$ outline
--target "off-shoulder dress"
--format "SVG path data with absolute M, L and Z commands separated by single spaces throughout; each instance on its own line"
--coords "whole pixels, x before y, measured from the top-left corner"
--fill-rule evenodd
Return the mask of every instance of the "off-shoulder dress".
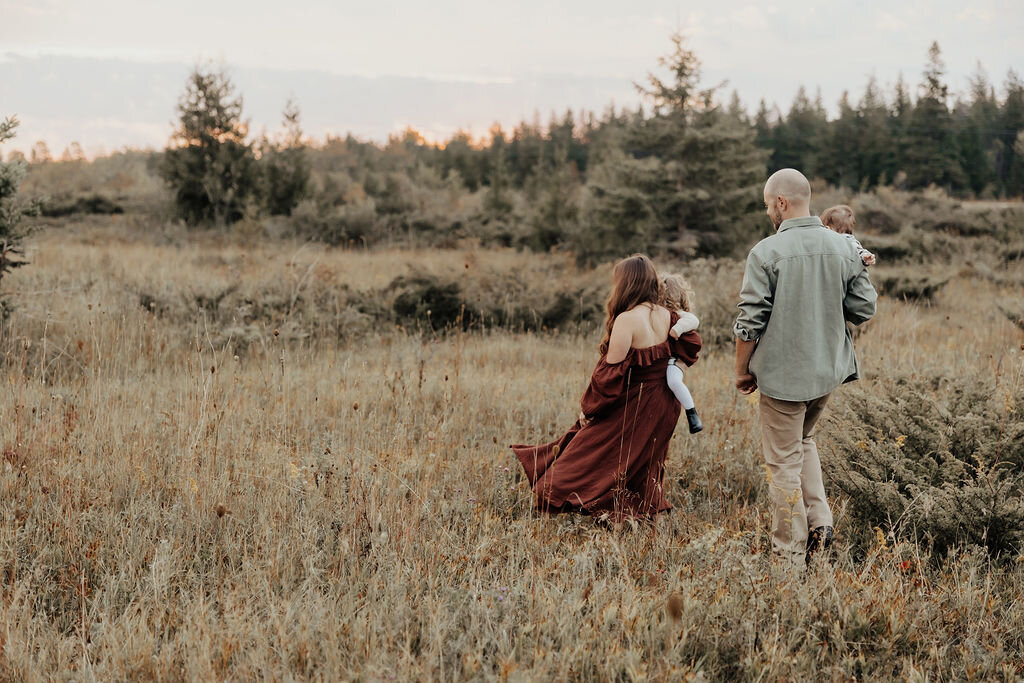
M 671 338 L 654 346 L 630 350 L 623 361 L 609 365 L 603 356 L 598 362 L 581 402 L 582 413 L 591 420 L 583 427 L 578 420 L 559 440 L 543 445 L 512 445 L 512 449 L 522 465 L 535 494 L 537 509 L 547 513 L 580 512 L 602 517 L 605 513 L 614 521 L 632 518 L 650 518 L 672 507 L 664 496 L 664 470 L 669 444 L 682 409 L 666 383 L 666 370 L 669 358 L 673 357 L 689 366 L 696 362 L 702 343 L 698 332 L 687 332 L 677 340 Z M 671 325 L 679 318 L 673 311 Z

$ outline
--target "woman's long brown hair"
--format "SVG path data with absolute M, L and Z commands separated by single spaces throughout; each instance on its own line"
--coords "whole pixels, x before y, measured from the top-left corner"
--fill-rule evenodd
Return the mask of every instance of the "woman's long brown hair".
M 643 303 L 658 304 L 660 297 L 658 275 L 651 260 L 643 254 L 635 254 L 616 263 L 613 272 L 613 287 L 606 303 L 607 318 L 605 324 L 605 332 L 599 348 L 602 357 L 607 353 L 611 333 L 615 319 L 618 315 Z

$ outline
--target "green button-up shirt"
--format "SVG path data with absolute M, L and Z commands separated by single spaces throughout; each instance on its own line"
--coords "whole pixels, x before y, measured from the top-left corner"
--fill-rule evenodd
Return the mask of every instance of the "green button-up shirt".
M 866 270 L 851 241 L 824 227 L 818 217 L 802 217 L 785 220 L 776 233 L 755 245 L 748 255 L 739 304 L 740 313 L 734 326 L 734 334 L 742 340 L 758 341 L 749 366 L 763 395 L 782 400 L 805 401 L 824 396 L 841 384 L 858 378 L 858 366 L 847 321 L 859 325 L 875 315 L 877 295 L 869 280 Z

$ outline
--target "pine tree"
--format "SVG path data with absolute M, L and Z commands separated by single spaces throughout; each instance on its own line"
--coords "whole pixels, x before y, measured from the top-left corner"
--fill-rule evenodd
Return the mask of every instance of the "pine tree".
M 750 125 L 749 115 L 743 105 L 738 92 L 733 90 L 730 97 L 730 101 L 727 110 L 729 115 L 745 125 Z
M 25 217 L 38 214 L 38 203 L 20 201 L 17 196 L 19 187 L 26 174 L 26 162 L 22 159 L 15 159 L 0 163 L 0 280 L 11 270 L 28 264 L 23 257 L 23 241 L 29 231 L 24 222 Z M 0 144 L 15 136 L 15 130 L 19 123 L 16 118 L 12 117 L 0 121 Z M 8 309 L 4 303 L 0 302 L 4 317 Z
M 488 187 L 484 202 L 485 213 L 490 219 L 507 220 L 510 213 L 514 207 L 512 196 L 512 178 L 509 170 L 508 151 L 509 146 L 500 127 L 495 126 L 492 130 L 492 141 L 490 151 L 491 158 L 488 179 Z
M 775 124 L 767 107 L 765 100 L 761 99 L 753 124 L 755 131 L 755 144 L 760 148 L 766 150 L 770 153 L 774 150 Z
M 540 124 L 536 120 L 532 125 L 522 121 L 514 130 L 506 149 L 506 159 L 512 182 L 516 187 L 522 187 L 525 180 L 533 171 L 544 155 L 545 143 Z
M 658 240 L 663 219 L 652 197 L 670 190 L 658 160 L 653 158 L 637 159 L 619 147 L 613 147 L 602 154 L 600 162 L 592 167 L 585 190 L 583 205 L 583 219 L 573 241 L 573 248 L 579 260 L 589 262 L 646 250 Z
M 908 187 L 921 188 L 932 184 L 954 190 L 966 186 L 966 179 L 959 158 L 951 113 L 948 106 L 948 88 L 942 80 L 944 68 L 938 43 L 933 42 L 929 50 L 929 57 L 921 86 L 921 95 L 914 108 L 911 117 L 906 155 Z
M 954 110 L 956 125 L 958 129 L 957 138 L 960 155 L 970 189 L 977 195 L 994 193 L 996 177 L 995 169 L 996 143 L 995 129 L 998 125 L 998 107 L 993 90 L 980 63 L 970 81 L 970 102 L 958 102 Z
M 774 169 L 793 168 L 800 170 L 809 178 L 819 174 L 819 156 L 824 148 L 827 140 L 827 117 L 819 98 L 813 104 L 807 95 L 805 88 L 801 85 L 788 114 L 776 129 L 776 146 L 770 163 Z
M 907 151 L 910 143 L 909 138 L 910 119 L 913 113 L 913 103 L 903 77 L 900 72 L 895 88 L 891 112 L 889 120 L 889 135 L 891 142 L 892 153 L 887 171 L 887 175 L 891 182 L 899 189 L 905 189 L 907 172 Z
M 637 86 L 652 110 L 649 117 L 639 113 L 625 129 L 624 148 L 604 158 L 599 169 L 591 172 L 586 209 L 589 234 L 578 246 L 588 258 L 622 254 L 631 250 L 656 248 L 680 254 L 705 253 L 729 253 L 748 241 L 755 223 L 766 154 L 754 145 L 754 129 L 729 115 L 715 100 L 716 88 L 699 90 L 699 62 L 695 54 L 686 48 L 681 34 L 672 35 L 673 51 L 658 62 L 672 74 L 668 82 L 651 73 L 646 86 Z
M 527 221 L 526 244 L 534 250 L 546 251 L 563 242 L 576 231 L 579 215 L 579 184 L 575 167 L 568 157 L 569 143 L 563 136 L 553 143 L 552 159 L 542 159 L 526 184 L 531 206 Z
M 889 112 L 884 97 L 878 87 L 875 78 L 871 77 L 866 85 L 864 94 L 858 105 L 858 127 L 857 136 L 859 141 L 858 160 L 858 175 L 861 180 L 865 180 L 868 189 L 884 181 L 891 170 L 895 154 L 888 120 Z
M 483 183 L 485 160 L 483 151 L 474 148 L 472 137 L 467 132 L 460 130 L 455 133 L 439 152 L 440 163 L 443 174 L 446 178 L 452 173 L 458 174 L 470 192 L 476 192 Z
M 1021 131 L 1024 131 L 1024 82 L 1012 68 L 1008 73 L 1005 85 L 1005 97 L 1000 118 L 999 133 L 1000 144 L 999 155 L 999 171 L 1005 195 L 1018 197 L 1024 195 L 1024 152 L 1018 146 Z
M 839 116 L 830 126 L 830 142 L 826 152 L 822 151 L 818 152 L 818 170 L 821 176 L 831 183 L 855 189 L 860 184 L 860 155 L 861 145 L 860 134 L 861 124 L 859 114 L 850 104 L 848 93 L 844 91 L 839 102 Z
M 52 161 L 52 156 L 46 141 L 38 141 L 32 145 L 30 153 L 30 159 L 32 164 L 44 164 Z
M 311 175 L 311 168 L 300 122 L 300 112 L 294 101 L 288 100 L 283 113 L 283 134 L 279 140 L 271 141 L 264 138 L 262 145 L 262 163 L 263 199 L 267 209 L 271 215 L 288 215 L 308 193 Z
M 173 191 L 179 215 L 191 226 L 211 222 L 221 225 L 240 219 L 257 185 L 256 167 L 252 146 L 246 141 L 247 125 L 242 119 L 242 98 L 234 96 L 234 88 L 226 73 L 218 71 L 205 71 L 198 66 L 189 76 L 185 90 L 178 103 L 180 123 L 164 156 L 162 175 Z

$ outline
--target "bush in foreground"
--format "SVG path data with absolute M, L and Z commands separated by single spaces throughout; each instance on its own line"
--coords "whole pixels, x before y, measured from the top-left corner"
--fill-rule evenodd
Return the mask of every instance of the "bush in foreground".
M 984 546 L 993 554 L 1010 553 L 1024 543 L 1024 385 L 1008 386 L 984 379 L 920 379 L 901 377 L 884 384 L 875 384 L 870 393 L 856 389 L 834 407 L 829 428 L 831 447 L 822 448 L 822 463 L 828 480 L 850 498 L 850 510 L 864 528 L 880 527 L 897 535 L 925 541 L 941 554 L 960 542 Z

